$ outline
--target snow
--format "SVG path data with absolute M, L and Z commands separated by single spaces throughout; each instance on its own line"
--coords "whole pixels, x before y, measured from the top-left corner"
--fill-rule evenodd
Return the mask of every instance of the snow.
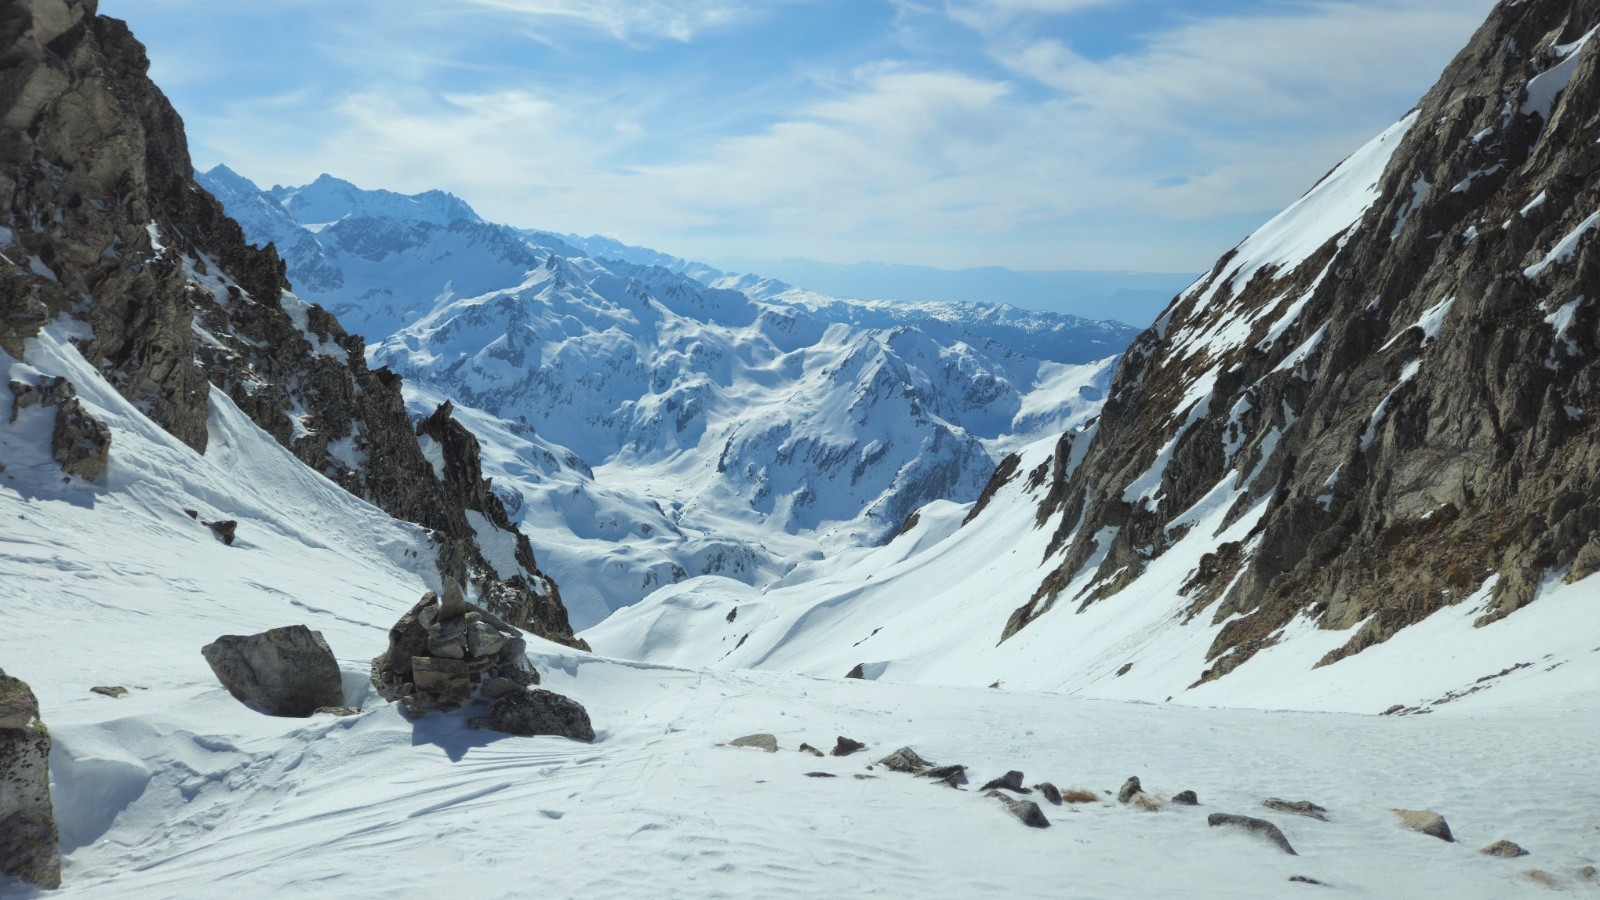
M 1520 107 L 1521 114 L 1539 116 L 1548 124 L 1557 97 L 1566 89 L 1581 59 L 1581 51 L 1594 34 L 1596 29 L 1592 29 L 1575 42 L 1555 48 L 1561 60 L 1555 65 L 1531 79 L 1527 85 L 1527 95 Z
M 1567 262 L 1576 253 L 1580 240 L 1600 222 L 1600 211 L 1590 215 L 1558 242 L 1554 248 L 1539 262 L 1525 269 L 1524 276 L 1530 279 L 1536 279 L 1551 266 Z
M 1453 307 L 1456 297 L 1447 297 L 1423 312 L 1416 322 L 1400 331 L 1382 346 L 1379 351 L 1386 350 L 1413 328 L 1420 328 L 1424 334 L 1419 346 L 1425 346 L 1436 338 L 1445 319 Z
M 1577 308 L 1582 304 L 1584 297 L 1579 297 L 1560 306 L 1550 315 L 1545 318 L 1544 322 L 1552 327 L 1555 332 L 1555 341 L 1564 345 L 1568 355 L 1578 355 L 1579 349 L 1575 341 L 1568 337 L 1567 333 L 1572 326 Z

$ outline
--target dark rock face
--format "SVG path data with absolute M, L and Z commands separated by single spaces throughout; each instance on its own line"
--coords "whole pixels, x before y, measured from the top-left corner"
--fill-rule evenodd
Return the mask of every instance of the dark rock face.
M 110 429 L 83 409 L 79 400 L 74 397 L 61 404 L 57 410 L 51 443 L 52 457 L 68 475 L 75 475 L 89 482 L 99 481 L 108 466 L 112 438 Z
M 488 729 L 518 736 L 553 735 L 584 742 L 592 742 L 596 737 L 584 706 L 567 697 L 543 689 L 528 691 L 507 696 L 495 702 L 488 716 L 470 720 L 471 727 Z
M 51 744 L 49 731 L 39 719 L 38 702 L 27 684 L 0 671 L 0 872 L 46 888 L 59 888 L 61 876 L 59 838 L 51 804 L 48 762 Z
M 1290 855 L 1298 855 L 1278 826 L 1266 820 L 1233 814 L 1214 813 L 1208 816 L 1208 825 L 1212 827 L 1227 826 L 1241 829 L 1262 836 Z
M 1261 512 L 1248 541 L 1220 546 L 1185 585 L 1191 613 L 1226 623 L 1211 646 L 1201 681 L 1223 676 L 1272 641 L 1292 618 L 1307 611 L 1325 628 L 1360 630 L 1322 664 L 1362 651 L 1443 607 L 1465 601 L 1496 575 L 1483 625 L 1529 604 L 1548 573 L 1579 579 L 1600 569 L 1600 351 L 1600 235 L 1587 227 L 1600 203 L 1600 42 L 1570 48 L 1600 21 L 1600 0 L 1530 0 L 1500 4 L 1420 104 L 1413 125 L 1396 133 L 1392 155 L 1365 216 L 1296 265 L 1237 270 L 1231 252 L 1125 354 L 1099 423 L 1073 438 L 1090 442 L 1075 469 L 1058 462 L 1038 523 L 1056 523 L 1047 579 L 1001 632 L 1007 638 L 1064 600 L 1080 608 L 1123 590 L 1188 531 L 1179 516 L 1220 484 L 1241 490 L 1226 521 Z M 1233 326 L 1239 340 L 1209 340 Z
M 344 705 L 341 675 L 332 651 L 321 634 L 302 625 L 295 625 L 248 636 L 224 636 L 202 648 L 202 654 L 224 687 L 240 702 L 254 705 L 269 715 L 289 717 L 309 717 L 322 707 L 339 707 Z
M 40 266 L 24 268 L 0 261 L 0 348 L 21 358 L 26 340 L 57 315 L 70 315 L 88 325 L 91 335 L 77 347 L 114 387 L 170 433 L 198 451 L 207 447 L 207 409 L 215 388 L 304 463 L 396 517 L 433 531 L 441 577 L 473 586 L 485 605 L 541 636 L 577 646 L 555 585 L 535 567 L 532 551 L 488 489 L 478 466 L 476 442 L 442 412 L 424 428 L 442 436 L 444 473 L 434 472 L 404 407 L 397 375 L 365 366 L 363 340 L 347 334 L 328 312 L 292 296 L 276 249 L 252 247 L 215 199 L 196 185 L 181 120 L 148 76 L 146 51 L 120 20 L 97 16 L 94 1 L 16 0 L 0 17 L 0 48 L 7 60 L 0 78 L 0 222 L 14 237 L 7 258 L 38 258 Z M 53 449 L 69 470 L 91 480 L 104 470 L 110 433 L 67 400 L 61 407 Z M 482 532 L 516 545 L 514 571 L 498 571 L 483 553 L 471 514 L 483 515 Z M 18 394 L 12 412 L 30 401 Z

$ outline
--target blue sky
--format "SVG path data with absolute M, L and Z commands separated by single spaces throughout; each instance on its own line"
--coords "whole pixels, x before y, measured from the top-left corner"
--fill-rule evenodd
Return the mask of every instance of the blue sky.
M 326 171 L 368 187 L 451 190 L 493 220 L 553 230 L 605 234 L 708 262 L 802 256 L 834 262 L 882 261 L 947 267 L 994 265 L 1031 269 L 1200 270 L 1414 104 L 1485 16 L 1493 0 L 331 0 L 102 0 L 101 12 L 127 19 L 150 48 L 154 75 L 186 119 L 197 166 L 224 162 L 262 184 L 303 183 Z

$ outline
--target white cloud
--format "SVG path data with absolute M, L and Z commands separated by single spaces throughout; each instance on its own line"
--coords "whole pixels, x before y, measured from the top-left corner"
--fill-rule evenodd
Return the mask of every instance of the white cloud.
M 619 40 L 628 41 L 664 38 L 687 42 L 706 31 L 730 26 L 755 12 L 750 4 L 731 0 L 450 0 L 455 3 L 508 13 L 525 18 L 536 29 L 549 24 L 574 24 L 602 31 Z

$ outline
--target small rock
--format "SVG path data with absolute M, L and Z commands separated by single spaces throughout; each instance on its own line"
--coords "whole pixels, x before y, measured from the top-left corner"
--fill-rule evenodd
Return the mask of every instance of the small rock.
M 1134 796 L 1143 793 L 1139 777 L 1134 776 L 1128 779 L 1120 789 L 1118 795 L 1118 801 L 1125 804 L 1130 802 Z
M 223 686 L 240 702 L 254 705 L 269 715 L 305 718 L 321 707 L 335 707 L 344 705 L 342 678 L 332 651 L 321 634 L 301 624 L 248 636 L 224 635 L 202 649 L 202 654 Z
M 938 782 L 944 783 L 953 788 L 957 788 L 966 782 L 965 773 L 966 767 L 962 765 L 948 765 L 931 769 L 923 773 L 923 777 L 927 777 Z
M 838 736 L 836 745 L 831 754 L 836 757 L 841 757 L 846 756 L 866 748 L 865 744 L 848 738 L 843 736 Z
M 339 717 L 345 717 L 359 715 L 361 711 L 358 707 L 339 706 L 335 707 L 321 707 L 316 710 L 314 714 L 324 714 Z
M 893 771 L 914 774 L 920 774 L 930 768 L 933 764 L 922 758 L 912 749 L 908 747 L 903 747 L 878 762 Z
M 238 523 L 234 520 L 223 520 L 203 523 L 208 527 L 221 539 L 226 546 L 232 546 L 236 538 Z
M 1600 884 L 1600 871 L 1596 867 L 1592 866 L 1585 866 L 1579 870 L 1578 877 L 1582 880 L 1593 883 Z
M 469 719 L 470 727 L 490 729 L 517 736 L 558 736 L 581 742 L 591 742 L 596 738 L 589 716 L 582 705 L 568 697 L 543 689 L 534 689 L 504 697 L 494 703 L 488 716 Z
M 1116 677 L 1120 677 L 1126 675 L 1133 667 L 1133 663 L 1127 663 L 1119 668 L 1116 673 Z
M 1053 805 L 1061 805 L 1062 801 L 1061 793 L 1057 787 L 1051 783 L 1044 782 L 1033 786 L 1034 790 L 1039 792 L 1047 801 Z
M 1527 851 L 1516 843 L 1506 840 L 1499 840 L 1480 849 L 1480 854 L 1504 858 L 1514 858 L 1529 855 Z
M 1212 827 L 1231 826 L 1243 829 L 1260 835 L 1271 841 L 1289 855 L 1298 855 L 1280 829 L 1274 824 L 1268 821 L 1251 817 L 1222 813 L 1214 813 L 1208 816 L 1208 825 Z
M 1199 805 L 1197 794 L 1192 790 L 1185 790 L 1173 796 L 1170 802 L 1179 805 L 1187 805 L 1192 806 Z
M 1269 798 L 1261 804 L 1267 808 L 1282 812 L 1300 815 L 1327 822 L 1326 809 L 1309 801 L 1300 801 L 1290 802 L 1275 798 Z
M 1063 803 L 1073 804 L 1094 803 L 1099 803 L 1099 798 L 1094 792 L 1081 789 L 1073 789 L 1061 793 Z
M 996 799 L 1006 806 L 1011 813 L 1029 827 L 1038 828 L 1048 828 L 1051 824 L 1042 811 L 1038 804 L 1030 800 L 1023 800 L 1014 798 L 999 791 L 988 791 L 986 796 Z
M 1025 794 L 1032 792 L 1023 786 L 1024 773 L 1012 769 L 999 778 L 991 780 L 982 786 L 979 790 L 986 792 L 997 789 L 1002 789 Z
M 1405 709 L 1404 704 L 1394 704 L 1381 714 L 1386 716 L 1393 715 Z
M 1455 842 L 1446 820 L 1440 814 L 1427 810 L 1395 809 L 1394 811 L 1400 818 L 1403 825 L 1410 830 L 1431 836 L 1447 842 Z
M 810 772 L 805 773 L 805 777 L 816 778 L 833 778 L 838 777 L 834 774 L 825 772 Z
M 759 749 L 771 753 L 777 752 L 778 746 L 776 736 L 766 733 L 757 733 L 735 739 L 729 742 L 728 746 L 735 747 Z
M 990 685 L 989 686 L 990 689 L 1000 689 L 1001 685 L 1000 681 L 997 680 Z
M 119 686 L 95 686 L 90 689 L 92 693 L 95 693 L 115 699 L 119 699 L 127 695 L 129 692 L 127 688 Z
M 858 780 L 875 780 L 879 778 L 879 776 L 861 773 L 856 773 L 853 777 Z
M 822 757 L 826 756 L 823 752 L 807 743 L 803 743 L 799 746 L 798 751 L 803 753 L 807 753 L 816 757 Z
M 1314 885 L 1326 886 L 1326 883 L 1306 876 L 1298 875 L 1293 875 L 1288 880 L 1293 883 L 1301 883 Z
M 192 519 L 198 519 L 199 515 L 198 510 L 185 508 L 183 511 L 186 514 Z
M 845 678 L 850 679 L 865 679 L 864 668 L 864 664 L 857 664 L 846 674 Z

